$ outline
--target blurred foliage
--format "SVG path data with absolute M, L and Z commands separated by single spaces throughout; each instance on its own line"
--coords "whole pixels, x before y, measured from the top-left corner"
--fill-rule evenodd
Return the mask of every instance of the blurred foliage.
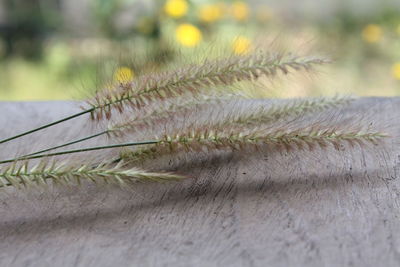
M 4 0 L 4 7 L 7 13 L 7 22 L 0 25 L 0 37 L 3 42 L 3 56 L 7 57 L 15 55 L 21 55 L 26 58 L 31 59 L 40 59 L 44 42 L 48 34 L 61 23 L 57 15 L 58 13 L 58 7 L 53 1 L 35 0 L 23 1 L 25 0 Z M 41 8 L 44 4 L 46 8 Z
M 4 100 L 29 99 L 53 99 L 82 98 L 112 82 L 133 79 L 144 72 L 164 70 L 186 62 L 233 54 L 244 54 L 261 49 L 275 51 L 289 50 L 302 54 L 319 52 L 331 55 L 335 61 L 333 65 L 324 71 L 320 78 L 306 75 L 287 85 L 263 83 L 269 88 L 273 86 L 275 90 L 266 90 L 267 96 L 303 96 L 338 93 L 355 93 L 361 95 L 400 95 L 400 19 L 399 10 L 384 6 L 372 14 L 357 14 L 353 10 L 341 9 L 333 15 L 318 19 L 290 16 L 281 10 L 265 5 L 261 0 L 252 5 L 245 1 L 181 0 L 159 0 L 151 1 L 129 0 L 88 0 L 89 15 L 87 19 L 91 27 L 85 30 L 86 35 L 77 35 L 67 30 L 68 16 L 63 15 L 62 0 L 6 0 L 4 8 L 7 14 L 5 22 L 0 24 L 0 97 Z

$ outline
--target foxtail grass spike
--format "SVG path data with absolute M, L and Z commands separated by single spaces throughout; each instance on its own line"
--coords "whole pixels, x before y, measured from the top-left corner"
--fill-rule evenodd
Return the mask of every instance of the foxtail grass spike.
M 129 183 L 142 182 L 149 182 L 154 181 L 159 182 L 180 180 L 186 177 L 177 174 L 162 172 L 149 172 L 138 168 L 124 167 L 122 162 L 113 166 L 106 163 L 95 166 L 70 164 L 65 163 L 47 162 L 42 161 L 30 169 L 27 162 L 23 162 L 22 164 L 14 163 L 1 169 L 0 172 L 0 187 L 7 187 L 12 186 L 17 188 L 28 187 L 33 185 L 40 186 L 46 185 L 51 181 L 56 184 L 71 185 L 80 185 L 83 180 L 91 181 L 95 183 L 99 182 L 116 184 L 123 186 Z
M 286 119 L 290 117 L 301 116 L 318 112 L 329 109 L 347 105 L 354 100 L 354 98 L 343 96 L 334 96 L 336 97 L 328 98 L 300 99 L 298 100 L 290 101 L 286 104 L 280 104 L 268 106 L 262 106 L 254 111 L 250 112 L 246 112 L 242 114 L 238 114 L 235 118 L 231 119 L 232 124 L 252 125 L 259 124 L 265 124 L 275 122 L 282 119 Z
M 157 143 L 135 151 L 125 151 L 120 155 L 123 160 L 129 160 L 134 161 L 157 157 L 164 155 L 168 155 L 183 151 L 203 151 L 222 150 L 226 149 L 233 150 L 240 150 L 244 148 L 255 147 L 259 145 L 268 145 L 279 146 L 286 150 L 297 149 L 306 149 L 311 150 L 318 147 L 324 148 L 330 145 L 337 149 L 342 145 L 350 145 L 372 143 L 376 143 L 388 135 L 379 132 L 349 131 L 335 129 L 333 126 L 332 129 L 328 128 L 315 129 L 311 128 L 297 129 L 292 131 L 276 130 L 272 131 L 256 129 L 252 132 L 246 134 L 233 130 L 226 131 L 222 130 L 219 132 L 211 129 L 205 130 L 198 129 L 190 131 L 189 133 L 180 133 L 173 135 L 166 135 L 162 138 Z
M 284 56 L 280 54 L 269 54 L 261 53 L 247 56 L 237 56 L 222 60 L 207 61 L 202 64 L 198 65 L 187 66 L 172 72 L 168 72 L 156 74 L 144 75 L 131 82 L 123 84 L 116 90 L 109 90 L 98 93 L 94 98 L 88 101 L 89 106 L 93 109 L 92 118 L 99 120 L 105 118 L 109 119 L 112 114 L 112 110 L 117 110 L 121 112 L 128 106 L 136 110 L 150 103 L 176 97 L 185 94 L 199 95 L 207 88 L 219 86 L 223 85 L 226 86 L 242 81 L 253 81 L 262 76 L 274 77 L 279 71 L 285 74 L 292 70 L 298 71 L 302 69 L 309 70 L 315 65 L 328 63 L 328 60 L 317 58 L 303 58 L 291 56 Z

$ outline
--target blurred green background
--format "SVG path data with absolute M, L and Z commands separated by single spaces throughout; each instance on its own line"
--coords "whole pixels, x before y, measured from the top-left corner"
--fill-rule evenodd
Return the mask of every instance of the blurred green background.
M 400 1 L 356 0 L 333 0 L 227 1 L 191 0 L 0 0 L 0 100 L 13 100 L 81 99 L 112 82 L 132 79 L 144 72 L 168 69 L 184 62 L 233 54 L 245 54 L 258 49 L 274 51 L 327 56 L 333 59 L 334 63 L 313 73 L 294 75 L 277 82 L 263 81 L 266 86 L 266 95 L 284 97 L 327 95 L 338 93 L 350 93 L 361 95 L 391 96 L 400 94 Z

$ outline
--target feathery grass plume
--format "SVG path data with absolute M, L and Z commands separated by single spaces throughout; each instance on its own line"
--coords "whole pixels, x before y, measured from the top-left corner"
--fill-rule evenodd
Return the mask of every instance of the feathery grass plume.
M 280 119 L 324 110 L 348 104 L 353 100 L 353 98 L 342 96 L 336 96 L 331 98 L 299 99 L 301 100 L 289 101 L 287 104 L 263 106 L 253 111 L 242 114 L 234 114 L 229 117 L 230 121 L 229 125 L 224 121 L 220 122 L 223 126 L 233 126 L 236 124 L 250 125 L 273 122 Z M 172 105 L 165 110 L 155 111 L 143 117 L 137 117 L 117 124 L 111 125 L 107 131 L 109 135 L 117 136 L 121 136 L 129 132 L 140 130 L 158 124 L 164 124 L 168 123 L 169 119 L 185 115 L 190 111 L 196 110 L 196 108 L 201 108 L 208 104 L 212 106 L 214 105 L 223 104 L 223 100 L 217 98 L 204 101 L 198 101 L 183 103 L 185 104 Z
M 376 144 L 388 135 L 382 132 L 366 129 L 362 126 L 354 125 L 348 128 L 347 125 L 333 124 L 324 125 L 317 122 L 305 126 L 299 127 L 285 127 L 285 125 L 277 126 L 256 126 L 252 128 L 248 126 L 244 127 L 224 127 L 223 124 L 199 127 L 187 132 L 178 132 L 174 134 L 166 134 L 160 138 L 154 138 L 159 140 L 157 143 L 132 151 L 123 150 L 120 156 L 121 159 L 134 162 L 171 154 L 182 152 L 199 151 L 204 151 L 209 152 L 215 150 L 245 150 L 251 148 L 257 148 L 261 145 L 265 145 L 274 146 L 287 151 L 294 149 L 302 149 L 312 150 L 317 147 L 322 148 L 326 148 L 330 145 L 339 150 L 341 145 L 348 145 L 353 146 L 357 144 L 362 145 L 369 143 Z M 225 122 L 228 126 L 229 121 Z
M 280 104 L 268 106 L 262 106 L 254 111 L 236 115 L 234 118 L 231 118 L 231 124 L 241 124 L 245 125 L 258 124 L 264 124 L 279 121 L 277 120 L 298 116 L 303 116 L 307 114 L 347 105 L 355 99 L 350 97 L 344 96 L 334 96 L 336 97 L 328 98 L 324 97 L 311 99 L 300 99 L 289 101 L 285 104 Z
M 47 185 L 50 180 L 54 183 L 68 185 L 80 185 L 82 180 L 87 180 L 96 183 L 100 182 L 124 185 L 129 183 L 153 181 L 159 182 L 180 180 L 186 177 L 175 174 L 163 172 L 150 172 L 136 168 L 128 167 L 124 166 L 124 161 L 113 166 L 109 163 L 103 163 L 93 166 L 82 164 L 77 165 L 75 164 L 59 163 L 55 161 L 51 162 L 42 161 L 31 168 L 28 165 L 28 161 L 20 163 L 13 163 L 5 167 L 0 170 L 0 187 L 12 186 L 18 188 L 36 185 L 42 186 Z
M 206 88 L 214 87 L 222 85 L 230 85 L 242 81 L 253 81 L 262 76 L 274 76 L 280 71 L 286 75 L 291 70 L 310 70 L 314 65 L 328 63 L 327 60 L 319 58 L 303 58 L 290 55 L 262 53 L 245 56 L 235 56 L 221 60 L 206 61 L 202 64 L 198 65 L 191 65 L 172 71 L 161 73 L 152 73 L 147 75 L 143 75 L 131 82 L 122 84 L 115 90 L 107 90 L 100 92 L 92 99 L 87 102 L 92 110 L 92 119 L 110 118 L 114 109 L 122 112 L 128 106 L 136 110 L 149 103 L 160 101 L 189 93 L 195 96 L 201 93 Z

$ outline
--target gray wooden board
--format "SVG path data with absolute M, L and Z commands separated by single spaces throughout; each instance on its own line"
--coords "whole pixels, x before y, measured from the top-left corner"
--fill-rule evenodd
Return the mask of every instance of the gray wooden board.
M 308 152 L 274 154 L 262 153 L 240 160 L 230 157 L 182 167 L 194 177 L 180 183 L 156 184 L 141 184 L 122 189 L 115 186 L 84 185 L 80 188 L 50 187 L 44 190 L 23 190 L 3 189 L 0 193 L 0 266 L 258 266 L 400 266 L 400 222 L 399 218 L 400 160 L 397 137 L 400 132 L 400 122 L 392 118 L 395 133 L 391 145 L 384 149 L 330 151 L 316 155 Z M 37 102 L 33 103 L 0 103 L 0 136 L 5 137 L 75 112 L 78 108 L 74 102 Z M 1 157 L 6 158 L 18 152 L 61 142 L 64 138 L 96 131 L 95 127 L 89 125 L 86 118 L 79 118 L 47 134 L 40 133 L 2 146 Z M 379 121 L 400 116 L 400 98 L 363 98 L 355 102 L 346 112 L 373 112 Z M 105 138 L 95 142 L 108 142 Z

